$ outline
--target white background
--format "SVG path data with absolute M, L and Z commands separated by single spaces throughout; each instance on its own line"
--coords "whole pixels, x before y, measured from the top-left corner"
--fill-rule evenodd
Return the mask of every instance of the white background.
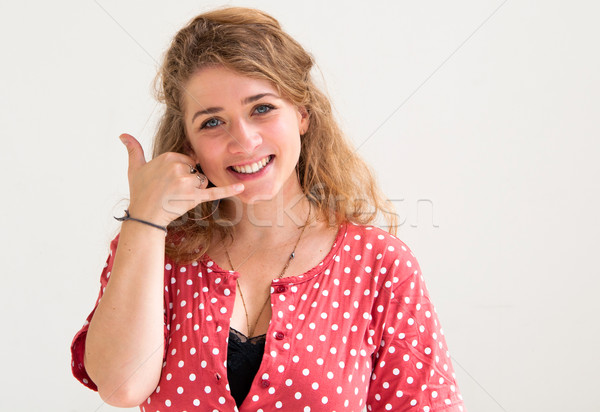
M 361 154 L 372 164 L 388 197 L 394 199 L 403 223 L 399 235 L 418 256 L 444 328 L 466 406 L 471 412 L 600 410 L 597 392 L 600 347 L 597 250 L 599 245 L 600 109 L 598 2 L 589 1 L 476 0 L 436 1 L 271 1 L 234 2 L 267 10 L 315 56 L 343 126 Z M 113 411 L 98 396 L 75 381 L 70 372 L 69 344 L 94 304 L 109 242 L 119 228 L 112 216 L 121 214 L 127 199 L 126 151 L 117 138 L 122 131 L 135 135 L 149 148 L 160 109 L 149 94 L 159 59 L 173 34 L 195 14 L 225 3 L 189 1 L 5 1 L 0 4 L 0 127 L 2 288 L 0 299 L 3 315 L 0 411 Z

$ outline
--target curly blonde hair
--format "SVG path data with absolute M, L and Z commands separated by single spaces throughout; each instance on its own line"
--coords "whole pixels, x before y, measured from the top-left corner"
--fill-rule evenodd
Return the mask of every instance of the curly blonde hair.
M 166 152 L 190 153 L 191 149 L 184 124 L 184 86 L 194 73 L 206 65 L 220 65 L 243 75 L 272 82 L 283 96 L 294 104 L 307 110 L 310 120 L 308 129 L 301 139 L 301 151 L 296 170 L 302 190 L 312 204 L 317 216 L 337 225 L 345 221 L 361 224 L 373 223 L 380 212 L 385 219 L 390 232 L 396 234 L 397 220 L 392 206 L 382 194 L 370 169 L 345 138 L 334 117 L 329 99 L 316 86 L 310 73 L 314 63 L 312 56 L 297 42 L 283 31 L 278 21 L 260 10 L 233 7 L 214 10 L 197 16 L 177 33 L 165 55 L 156 79 L 157 99 L 166 106 L 155 137 L 153 151 L 154 157 Z M 218 210 L 222 205 L 213 203 L 203 203 L 169 224 L 170 239 L 167 243 L 166 252 L 172 258 L 179 261 L 191 261 L 203 255 L 214 236 L 231 235 L 231 226 L 224 223 Z

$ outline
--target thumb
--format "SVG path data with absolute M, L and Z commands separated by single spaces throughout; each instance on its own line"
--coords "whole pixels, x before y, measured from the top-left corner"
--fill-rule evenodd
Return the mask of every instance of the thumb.
M 135 170 L 147 163 L 146 162 L 143 149 L 140 143 L 133 136 L 124 133 L 119 136 L 122 143 L 126 146 L 128 153 L 128 159 L 129 167 L 130 171 Z

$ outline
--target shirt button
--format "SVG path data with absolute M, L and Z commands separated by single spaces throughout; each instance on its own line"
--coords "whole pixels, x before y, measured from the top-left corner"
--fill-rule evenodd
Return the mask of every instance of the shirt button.
M 282 331 L 277 331 L 279 332 L 276 332 L 275 337 L 278 340 L 283 340 L 284 338 L 284 333 L 280 332 Z
M 270 386 L 270 381 L 267 379 L 263 379 L 261 383 L 264 388 L 266 388 Z
M 276 292 L 278 293 L 282 293 L 286 291 L 286 287 L 282 285 L 278 285 L 276 288 Z

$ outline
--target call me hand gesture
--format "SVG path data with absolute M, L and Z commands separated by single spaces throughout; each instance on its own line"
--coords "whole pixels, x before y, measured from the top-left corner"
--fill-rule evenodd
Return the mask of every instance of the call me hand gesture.
M 165 227 L 171 222 L 201 203 L 229 197 L 241 193 L 244 189 L 244 185 L 239 183 L 227 186 L 207 188 L 208 180 L 204 175 L 199 173 L 192 165 L 196 163 L 191 157 L 180 153 L 170 152 L 164 153 L 147 163 L 141 144 L 130 134 L 121 134 L 120 139 L 127 149 L 128 153 L 128 176 L 130 195 L 129 213 L 133 218 L 147 221 Z

